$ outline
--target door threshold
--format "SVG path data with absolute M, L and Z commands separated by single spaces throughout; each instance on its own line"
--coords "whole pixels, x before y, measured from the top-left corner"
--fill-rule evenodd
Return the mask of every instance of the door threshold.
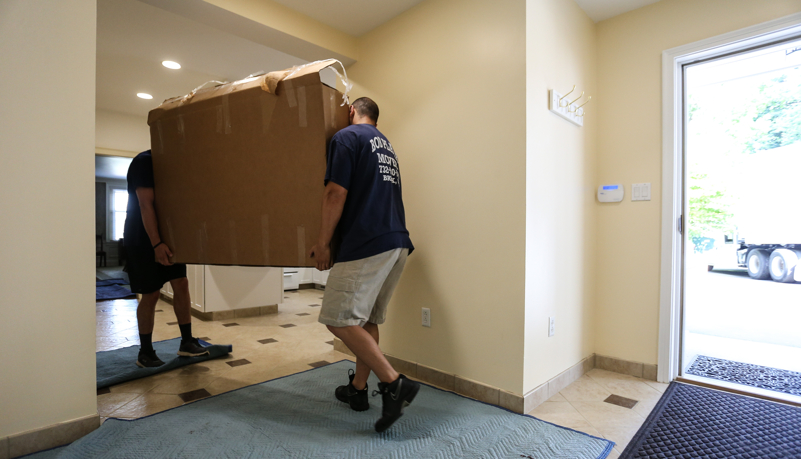
M 801 397 L 783 393 L 730 382 L 687 374 L 676 378 L 677 382 L 695 385 L 717 390 L 765 400 L 792 406 L 801 407 Z

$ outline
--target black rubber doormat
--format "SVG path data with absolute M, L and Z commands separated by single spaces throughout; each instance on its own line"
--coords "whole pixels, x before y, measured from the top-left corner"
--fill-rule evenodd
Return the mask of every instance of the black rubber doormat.
M 695 386 L 672 382 L 644 423 L 619 458 L 697 458 L 701 459 L 766 458 L 801 458 L 801 408 Z
M 801 373 L 797 372 L 715 358 L 704 356 L 698 356 L 686 373 L 698 376 L 774 391 L 797 396 L 801 396 Z

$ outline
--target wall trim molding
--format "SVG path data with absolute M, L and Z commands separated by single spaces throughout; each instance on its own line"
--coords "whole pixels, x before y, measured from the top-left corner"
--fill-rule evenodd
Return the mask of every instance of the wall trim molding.
M 389 354 L 384 354 L 389 362 L 398 372 L 449 391 L 483 402 L 498 406 L 520 414 L 528 413 L 595 367 L 595 354 L 590 355 L 553 378 L 524 395 L 517 394 L 462 377 L 456 374 L 447 373 L 418 363 L 398 358 Z M 348 347 L 339 339 L 334 337 L 334 350 L 348 355 L 355 356 Z
M 100 427 L 100 418 L 98 414 L 94 414 L 19 433 L 0 439 L 0 445 L 7 446 L 8 450 L 5 455 L 0 450 L 0 457 L 14 458 L 69 444 L 79 439 Z
M 238 318 L 256 317 L 259 316 L 278 313 L 278 304 L 270 305 L 219 311 L 205 312 L 200 311 L 193 307 L 190 308 L 191 315 L 203 321 L 211 321 L 228 320 Z M 169 304 L 173 305 L 173 298 L 165 293 L 161 292 L 159 298 Z
M 680 375 L 681 357 L 683 285 L 682 259 L 684 242 L 684 236 L 677 231 L 679 218 L 686 222 L 682 189 L 684 178 L 683 155 L 684 150 L 683 139 L 683 71 L 685 65 L 720 57 L 788 39 L 801 34 L 801 12 L 788 16 L 667 50 L 662 52 L 662 204 L 660 302 L 658 350 L 658 382 L 668 383 Z

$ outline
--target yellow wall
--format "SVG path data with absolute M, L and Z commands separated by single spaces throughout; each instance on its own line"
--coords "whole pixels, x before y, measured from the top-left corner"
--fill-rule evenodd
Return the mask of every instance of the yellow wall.
M 650 182 L 652 196 L 650 202 L 631 202 L 629 197 L 619 204 L 598 205 L 597 298 L 596 324 L 597 336 L 596 353 L 651 364 L 657 363 L 661 217 L 661 52 L 665 50 L 764 22 L 798 12 L 801 8 L 801 0 L 663 0 L 654 4 L 602 22 L 598 24 L 598 183 L 625 183 L 629 194 L 631 183 Z
M 573 0 L 528 0 L 526 6 L 526 83 L 527 87 L 526 136 L 526 226 L 525 370 L 524 393 L 529 391 L 593 353 L 594 336 L 596 206 L 594 196 L 596 168 L 596 135 L 599 118 L 597 105 L 595 25 Z M 594 99 L 588 104 L 583 127 L 578 127 L 548 111 L 548 89 L 555 89 L 567 93 L 575 83 L 577 90 L 568 97 L 575 99 L 583 91 Z M 555 336 L 548 337 L 548 317 L 556 317 Z
M 208 3 L 227 10 L 287 34 L 353 59 L 357 59 L 357 41 L 354 37 L 308 17 L 279 3 L 269 0 L 203 0 Z
M 0 3 L 0 60 L 2 67 L 0 126 L 0 312 L 0 414 L 0 438 L 32 429 L 96 414 L 95 343 L 95 311 L 92 305 L 94 286 L 94 154 L 96 2 L 81 0 L 10 0 Z
M 97 109 L 95 123 L 95 144 L 97 151 L 114 155 L 129 156 L 150 149 L 150 134 L 146 117 L 139 117 L 132 115 Z
M 352 97 L 370 96 L 378 103 L 381 111 L 378 127 L 391 141 L 400 159 L 407 222 L 416 251 L 411 255 L 381 333 L 381 349 L 393 355 L 520 394 L 522 389 L 524 314 L 525 186 L 525 4 L 517 1 L 429 0 L 420 4 L 359 39 L 359 61 L 347 70 L 354 87 Z M 431 328 L 421 327 L 421 307 L 431 307 Z

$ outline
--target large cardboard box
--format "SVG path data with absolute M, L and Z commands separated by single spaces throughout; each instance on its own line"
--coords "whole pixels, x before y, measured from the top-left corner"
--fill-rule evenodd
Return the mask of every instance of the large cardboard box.
M 334 64 L 336 60 L 326 60 L 295 68 L 195 91 L 184 97 L 169 99 L 148 114 L 155 179 L 155 203 L 162 239 L 172 249 L 174 262 L 195 264 L 306 267 L 315 266 L 308 252 L 317 240 L 320 223 L 327 147 L 332 135 L 348 125 L 348 108 L 340 92 L 322 83 L 319 71 Z

